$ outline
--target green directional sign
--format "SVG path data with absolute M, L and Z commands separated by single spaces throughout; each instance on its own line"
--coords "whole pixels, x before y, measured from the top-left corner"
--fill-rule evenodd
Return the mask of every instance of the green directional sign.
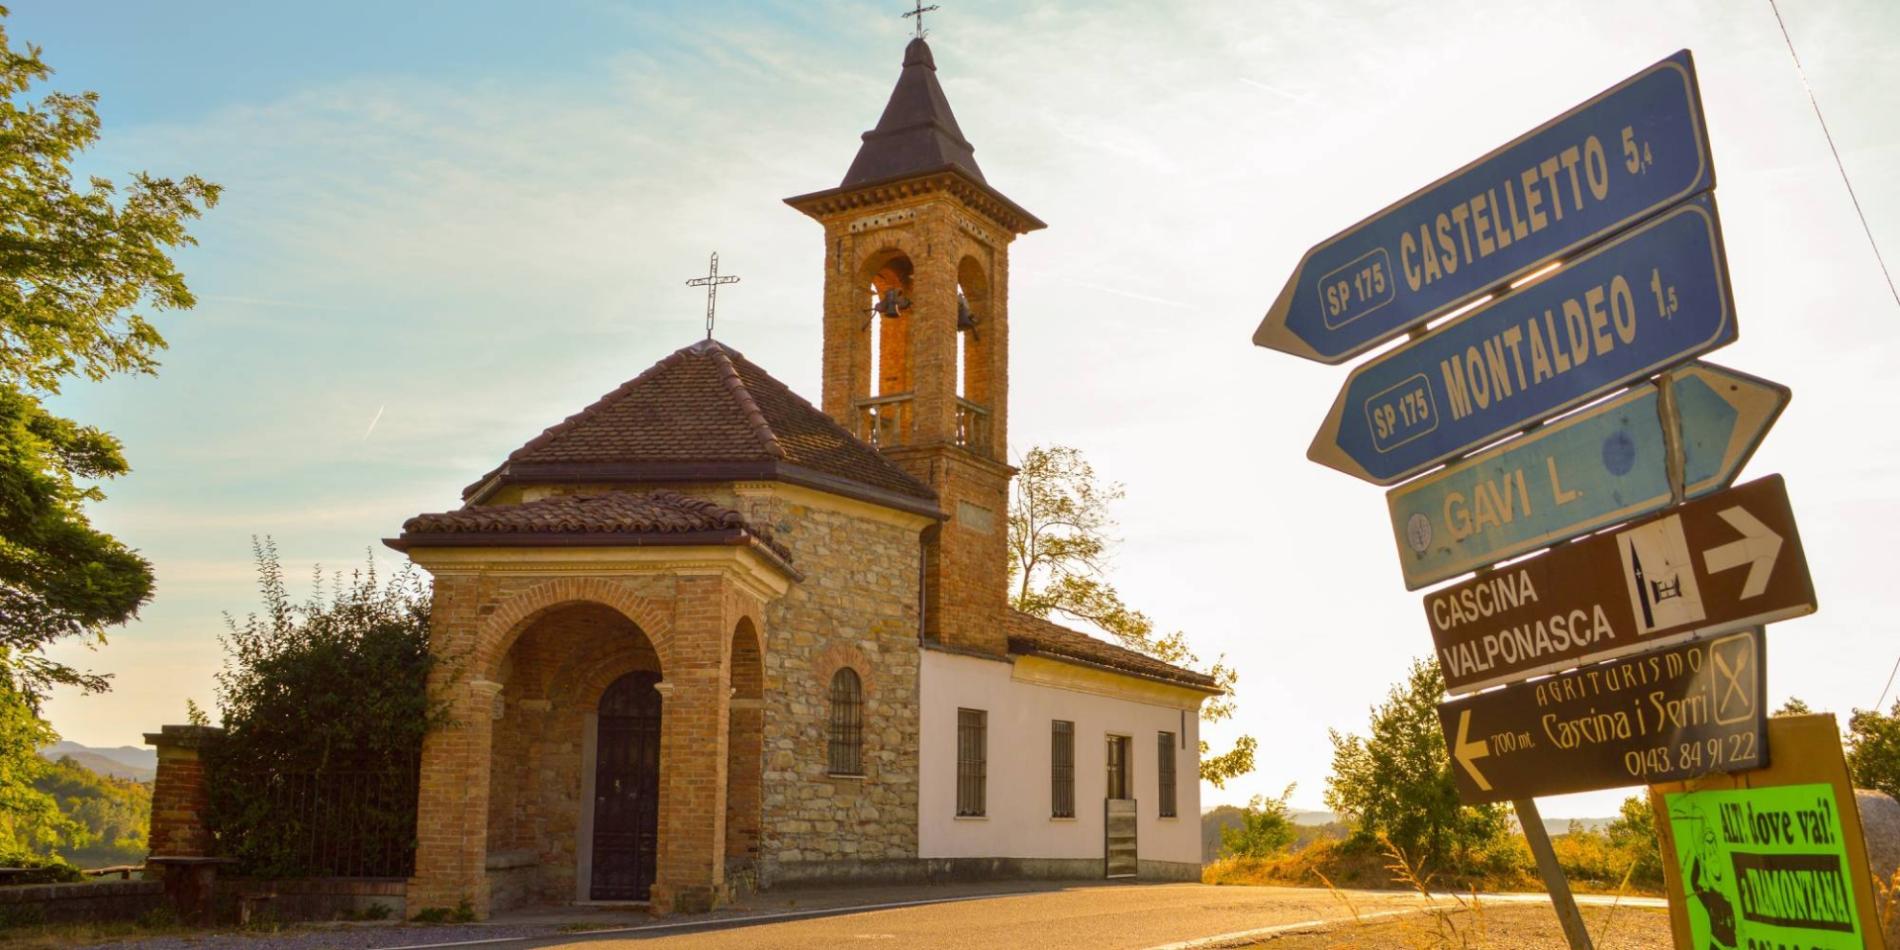
M 1387 492 L 1391 521 L 1407 588 L 1417 589 L 1536 549 L 1663 509 L 1672 500 L 1660 387 L 1646 382 L 1623 394 Z M 1673 419 L 1682 444 L 1685 497 L 1694 498 L 1729 486 L 1791 397 L 1786 387 L 1718 366 L 1696 363 L 1671 373 Z
M 1663 795 L 1688 908 L 1687 916 L 1695 947 L 1787 947 L 1861 950 L 1864 924 L 1876 923 L 1856 901 L 1856 883 L 1841 812 L 1856 803 L 1839 801 L 1832 783 L 1805 784 L 1671 793 Z

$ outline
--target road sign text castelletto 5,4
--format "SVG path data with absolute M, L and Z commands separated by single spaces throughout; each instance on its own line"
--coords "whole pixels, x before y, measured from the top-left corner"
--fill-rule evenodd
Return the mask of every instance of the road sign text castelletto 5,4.
M 1556 272 L 1358 367 L 1349 377 L 1309 450 L 1310 459 L 1377 484 L 1390 484 L 1681 361 L 1733 341 L 1737 332 L 1713 199 L 1703 195 L 1569 262 Z
M 1407 588 L 1416 589 L 1567 539 L 1660 510 L 1672 502 L 1659 388 L 1645 381 L 1626 393 L 1389 491 L 1386 498 Z M 1694 498 L 1728 486 L 1791 398 L 1785 387 L 1714 365 L 1694 364 L 1671 373 L 1675 419 L 1683 452 L 1685 497 Z
M 1684 49 L 1579 106 L 1315 246 L 1306 254 L 1254 334 L 1254 343 L 1328 363 L 1338 363 L 1548 264 L 1715 184 L 1692 59 Z
M 1763 736 L 1763 633 L 1757 628 L 1720 637 L 1688 642 L 1440 704 L 1437 711 L 1453 761 L 1452 773 L 1462 801 L 1473 804 L 1620 787 L 1755 768 L 1769 761 Z
M 1686 637 L 1813 613 L 1817 604 L 1782 477 L 1771 476 L 1673 508 L 1660 515 L 1498 569 L 1426 595 L 1423 605 L 1449 691 L 1463 692 L 1636 651 Z

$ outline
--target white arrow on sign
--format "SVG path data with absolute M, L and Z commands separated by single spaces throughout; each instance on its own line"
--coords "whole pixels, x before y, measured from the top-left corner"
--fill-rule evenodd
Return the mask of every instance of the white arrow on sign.
M 1721 518 L 1742 534 L 1742 538 L 1705 551 L 1705 568 L 1711 575 L 1746 564 L 1751 565 L 1738 599 L 1748 599 L 1764 593 L 1784 539 L 1739 505 L 1717 512 Z
M 1482 773 L 1473 765 L 1474 760 L 1488 756 L 1488 747 L 1485 741 L 1467 742 L 1472 712 L 1468 709 L 1460 712 L 1457 740 L 1453 752 L 1456 759 L 1469 773 L 1481 791 L 1490 791 L 1492 786 Z

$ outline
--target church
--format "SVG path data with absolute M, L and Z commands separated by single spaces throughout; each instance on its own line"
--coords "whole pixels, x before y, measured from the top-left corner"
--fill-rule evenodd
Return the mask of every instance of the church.
M 922 36 L 908 43 L 896 87 L 838 186 L 785 200 L 823 228 L 822 390 L 815 405 L 712 336 L 680 349 L 530 440 L 464 490 L 459 508 L 412 517 L 389 543 L 434 577 L 432 690 L 449 701 L 453 722 L 424 740 L 411 909 L 470 905 L 481 915 L 528 904 L 646 901 L 655 912 L 708 910 L 742 890 L 811 882 L 839 884 L 1019 877 L 1199 880 L 1198 711 L 1218 690 L 1211 679 L 1010 608 L 1008 596 L 1009 245 L 1045 224 L 988 183 L 956 122 Z

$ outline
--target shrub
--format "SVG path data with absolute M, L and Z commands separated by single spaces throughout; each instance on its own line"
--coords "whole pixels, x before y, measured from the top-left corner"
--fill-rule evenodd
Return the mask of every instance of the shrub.
M 1297 832 L 1290 817 L 1288 801 L 1295 787 L 1290 784 L 1277 799 L 1269 799 L 1261 795 L 1252 796 L 1247 807 L 1240 815 L 1240 824 L 1235 827 L 1226 827 L 1219 829 L 1223 853 L 1242 857 L 1264 858 L 1286 849 L 1296 840 Z
M 371 565 L 347 577 L 334 576 L 326 596 L 323 574 L 316 577 L 316 592 L 302 605 L 290 602 L 274 547 L 266 540 L 255 547 L 265 612 L 240 621 L 227 617 L 226 662 L 217 679 L 225 736 L 208 749 L 213 826 L 226 853 L 239 861 L 238 871 L 259 876 L 291 876 L 307 873 L 408 873 L 382 864 L 407 861 L 414 849 L 415 789 L 424 734 L 446 720 L 447 704 L 428 697 L 427 682 L 435 661 L 427 643 L 432 596 L 427 582 L 409 566 L 383 583 Z
M 6 883 L 14 885 L 69 883 L 81 882 L 86 879 L 80 870 L 60 857 L 30 853 L 21 849 L 0 849 L 0 867 L 27 868 L 27 873 L 11 876 Z

